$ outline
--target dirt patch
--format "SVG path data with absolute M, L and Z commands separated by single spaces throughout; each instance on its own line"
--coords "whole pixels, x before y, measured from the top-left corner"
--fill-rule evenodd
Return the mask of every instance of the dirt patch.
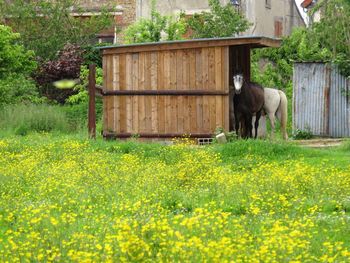
M 340 146 L 344 141 L 344 139 L 340 138 L 317 138 L 319 139 L 301 140 L 295 140 L 295 142 L 304 147 L 317 148 L 323 148 Z

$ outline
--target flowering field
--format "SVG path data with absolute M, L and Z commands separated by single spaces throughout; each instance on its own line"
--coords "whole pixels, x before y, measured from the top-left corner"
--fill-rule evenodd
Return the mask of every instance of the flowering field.
M 288 145 L 257 141 L 241 141 L 223 146 L 193 147 L 180 144 L 172 146 L 130 143 L 92 142 L 70 137 L 53 137 L 47 134 L 0 139 L 0 262 L 56 262 L 185 261 L 286 262 L 347 262 L 350 258 L 350 153 L 349 149 L 329 151 L 306 150 Z

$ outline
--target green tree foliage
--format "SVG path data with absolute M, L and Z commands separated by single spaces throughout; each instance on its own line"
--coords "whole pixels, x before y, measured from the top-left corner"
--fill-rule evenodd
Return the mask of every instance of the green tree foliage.
M 77 44 L 75 45 L 84 46 L 94 40 L 97 33 L 112 26 L 114 22 L 112 16 L 108 13 L 106 8 L 102 8 L 101 16 L 93 16 L 88 19 L 79 18 L 71 16 L 72 8 L 74 6 L 74 13 L 80 14 L 84 11 L 75 6 L 77 1 L 73 0 L 64 0 L 56 1 L 42 0 L 32 1 L 20 0 L 6 1 L 0 0 L 0 21 L 2 20 L 12 27 L 16 32 L 20 33 L 24 45 L 27 49 L 34 50 L 36 55 L 43 60 L 47 60 L 55 58 L 58 51 L 62 49 L 66 43 Z
M 27 51 L 23 46 L 19 44 L 20 34 L 12 32 L 11 28 L 0 24 L 0 106 L 11 103 L 15 103 L 23 100 L 32 99 L 36 96 L 35 86 L 29 77 L 30 73 L 36 68 L 36 64 L 33 58 L 35 54 L 31 51 Z
M 192 33 L 192 38 L 205 38 L 222 37 L 226 37 L 233 36 L 248 29 L 250 25 L 248 21 L 229 3 L 225 6 L 221 6 L 219 0 L 209 0 L 210 12 L 203 12 L 195 15 L 188 20 L 188 25 Z
M 318 3 L 313 11 L 315 12 L 319 10 L 322 14 L 320 22 L 314 23 L 311 29 L 317 40 L 324 48 L 326 48 L 332 52 L 332 61 L 338 64 L 341 71 L 345 76 L 350 77 L 350 0 L 323 0 Z
M 23 46 L 19 44 L 20 38 L 20 34 L 12 32 L 11 28 L 0 24 L 0 77 L 1 79 L 12 73 L 23 74 L 27 74 L 31 72 L 36 68 L 36 64 L 34 60 L 34 52 L 26 50 Z
M 154 42 L 158 42 L 162 40 L 177 40 L 182 39 L 182 37 L 186 31 L 186 25 L 184 20 L 181 15 L 177 17 L 167 16 L 163 16 L 156 10 L 155 5 L 156 1 L 152 1 L 151 17 L 150 19 L 142 18 L 131 25 L 124 31 L 125 39 L 125 43 L 135 43 Z
M 315 36 L 305 28 L 298 28 L 293 31 L 291 36 L 283 38 L 282 43 L 280 48 L 276 48 L 258 49 L 253 51 L 252 60 L 252 80 L 266 87 L 276 87 L 285 91 L 290 98 L 292 94 L 292 85 L 293 63 L 297 61 L 331 61 L 331 53 L 327 48 L 322 48 L 319 42 L 314 39 Z
M 267 87 L 277 87 L 286 91 L 290 98 L 292 94 L 292 84 L 293 62 L 332 62 L 337 64 L 342 74 L 347 77 L 350 77 L 350 1 L 346 0 L 329 0 L 327 1 L 320 1 L 315 10 L 321 10 L 322 16 L 320 22 L 314 23 L 308 28 L 299 28 L 293 31 L 291 36 L 283 38 L 281 47 L 277 49 L 267 49 L 255 50 L 253 54 L 252 65 L 252 73 L 253 80 Z M 262 63 L 265 66 L 261 67 Z

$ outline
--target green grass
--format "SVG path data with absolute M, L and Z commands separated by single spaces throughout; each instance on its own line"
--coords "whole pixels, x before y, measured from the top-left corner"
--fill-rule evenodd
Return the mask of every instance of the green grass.
M 287 262 L 293 260 L 326 262 L 332 258 L 343 263 L 350 255 L 350 198 L 350 150 L 348 141 L 340 147 L 323 150 L 303 148 L 292 143 L 257 140 L 238 140 L 228 144 L 200 147 L 188 145 L 167 146 L 151 143 L 140 143 L 134 140 L 123 142 L 119 141 L 89 140 L 82 134 L 34 133 L 27 136 L 0 136 L 0 261 L 47 261 L 52 260 L 70 262 L 92 261 L 96 262 L 112 260 L 117 261 L 219 261 L 224 259 L 247 262 L 253 260 Z

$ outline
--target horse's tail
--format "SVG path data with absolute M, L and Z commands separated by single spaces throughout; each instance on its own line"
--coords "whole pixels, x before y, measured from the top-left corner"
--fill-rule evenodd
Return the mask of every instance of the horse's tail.
M 280 116 L 281 127 L 281 131 L 283 135 L 283 139 L 287 140 L 288 139 L 288 135 L 286 129 L 287 129 L 288 111 L 288 101 L 286 96 L 284 92 L 280 90 L 278 90 L 281 100 L 280 99 L 280 104 L 278 110 L 278 112 Z

